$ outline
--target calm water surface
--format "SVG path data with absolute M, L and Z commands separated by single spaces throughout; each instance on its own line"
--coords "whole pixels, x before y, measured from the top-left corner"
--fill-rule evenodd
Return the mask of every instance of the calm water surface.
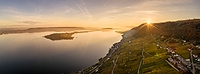
M 51 34 L 56 32 L 29 33 L 17 34 L 0 35 L 0 74 L 60 74 L 65 73 L 63 74 L 68 74 L 72 72 L 78 71 L 94 64 L 98 61 L 99 58 L 105 56 L 112 44 L 121 40 L 121 35 L 112 31 L 107 32 L 95 31 L 96 32 L 82 33 L 78 33 L 73 35 L 75 38 L 72 40 L 64 40 L 52 41 L 49 39 L 44 38 L 43 36 Z

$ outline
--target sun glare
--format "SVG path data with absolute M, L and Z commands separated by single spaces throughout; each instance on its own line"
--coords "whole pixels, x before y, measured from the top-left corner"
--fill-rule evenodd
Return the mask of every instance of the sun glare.
M 147 24 L 151 24 L 151 22 L 149 21 L 147 21 Z

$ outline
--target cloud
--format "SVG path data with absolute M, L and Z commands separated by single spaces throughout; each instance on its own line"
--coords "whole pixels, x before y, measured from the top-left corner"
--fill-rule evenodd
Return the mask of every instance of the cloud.
M 109 0 L 107 0 L 105 4 L 103 5 L 106 6 L 108 4 Z
M 150 1 L 146 1 L 140 5 L 144 6 L 148 6 L 146 7 L 150 6 L 154 6 L 167 5 L 172 5 L 181 4 L 190 3 L 194 1 L 192 0 L 148 0 Z
M 17 15 L 23 15 L 23 14 L 15 9 L 11 8 L 6 9 L 0 10 L 3 11 L 5 13 L 7 13 Z
M 23 23 L 29 25 L 34 25 L 39 23 L 41 22 L 31 21 L 22 21 L 19 23 Z
M 136 11 L 135 14 L 159 14 L 159 11 L 151 10 L 150 11 L 146 10 L 144 11 Z
M 90 19 L 92 19 L 93 16 L 91 14 L 86 6 L 85 2 L 83 0 L 79 0 L 79 2 L 77 3 L 74 1 L 75 4 L 80 10 L 84 15 Z
M 87 16 L 81 7 L 77 4 L 76 5 L 85 16 Z

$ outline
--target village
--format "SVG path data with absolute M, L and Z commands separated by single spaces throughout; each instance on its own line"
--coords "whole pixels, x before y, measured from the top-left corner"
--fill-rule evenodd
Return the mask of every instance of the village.
M 189 44 L 193 47 L 189 48 L 187 48 L 187 49 L 189 53 L 190 54 L 188 54 L 190 58 L 185 58 L 183 57 L 179 54 L 174 51 L 176 49 L 171 48 L 170 46 L 166 47 L 162 47 L 159 42 L 155 40 L 155 41 L 157 44 L 157 46 L 158 48 L 166 50 L 168 53 L 168 58 L 166 60 L 167 63 L 177 71 L 182 74 L 195 74 L 200 71 L 200 65 L 198 64 L 200 61 L 200 56 L 199 56 L 195 54 L 193 54 L 193 48 L 198 48 L 199 50 L 199 46 L 198 45 L 194 46 L 193 44 Z M 182 40 L 182 45 L 185 45 L 187 41 L 186 40 Z M 163 38 L 163 37 L 164 36 L 160 37 Z

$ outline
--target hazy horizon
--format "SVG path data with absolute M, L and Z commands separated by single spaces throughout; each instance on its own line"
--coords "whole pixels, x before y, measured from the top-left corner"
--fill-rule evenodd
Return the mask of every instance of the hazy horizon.
M 79 74 L 153 74 L 200 74 L 200 4 L 200 0 L 0 0 L 0 74 Z
M 58 0 L 60 1 L 54 0 L 19 0 L 21 1 L 15 0 L 1 0 L 0 3 L 0 15 L 1 13 L 0 22 L 0 26 L 1 28 L 8 27 L 34 27 L 41 26 L 45 27 L 54 26 L 58 27 L 59 26 L 65 27 L 69 26 L 80 27 L 119 27 L 136 26 L 147 21 L 155 22 L 159 22 L 177 20 L 187 19 L 200 18 L 200 14 L 199 16 L 200 10 L 199 11 L 200 4 L 199 6 L 200 1 L 198 0 L 175 0 L 177 1 L 171 0 Z

